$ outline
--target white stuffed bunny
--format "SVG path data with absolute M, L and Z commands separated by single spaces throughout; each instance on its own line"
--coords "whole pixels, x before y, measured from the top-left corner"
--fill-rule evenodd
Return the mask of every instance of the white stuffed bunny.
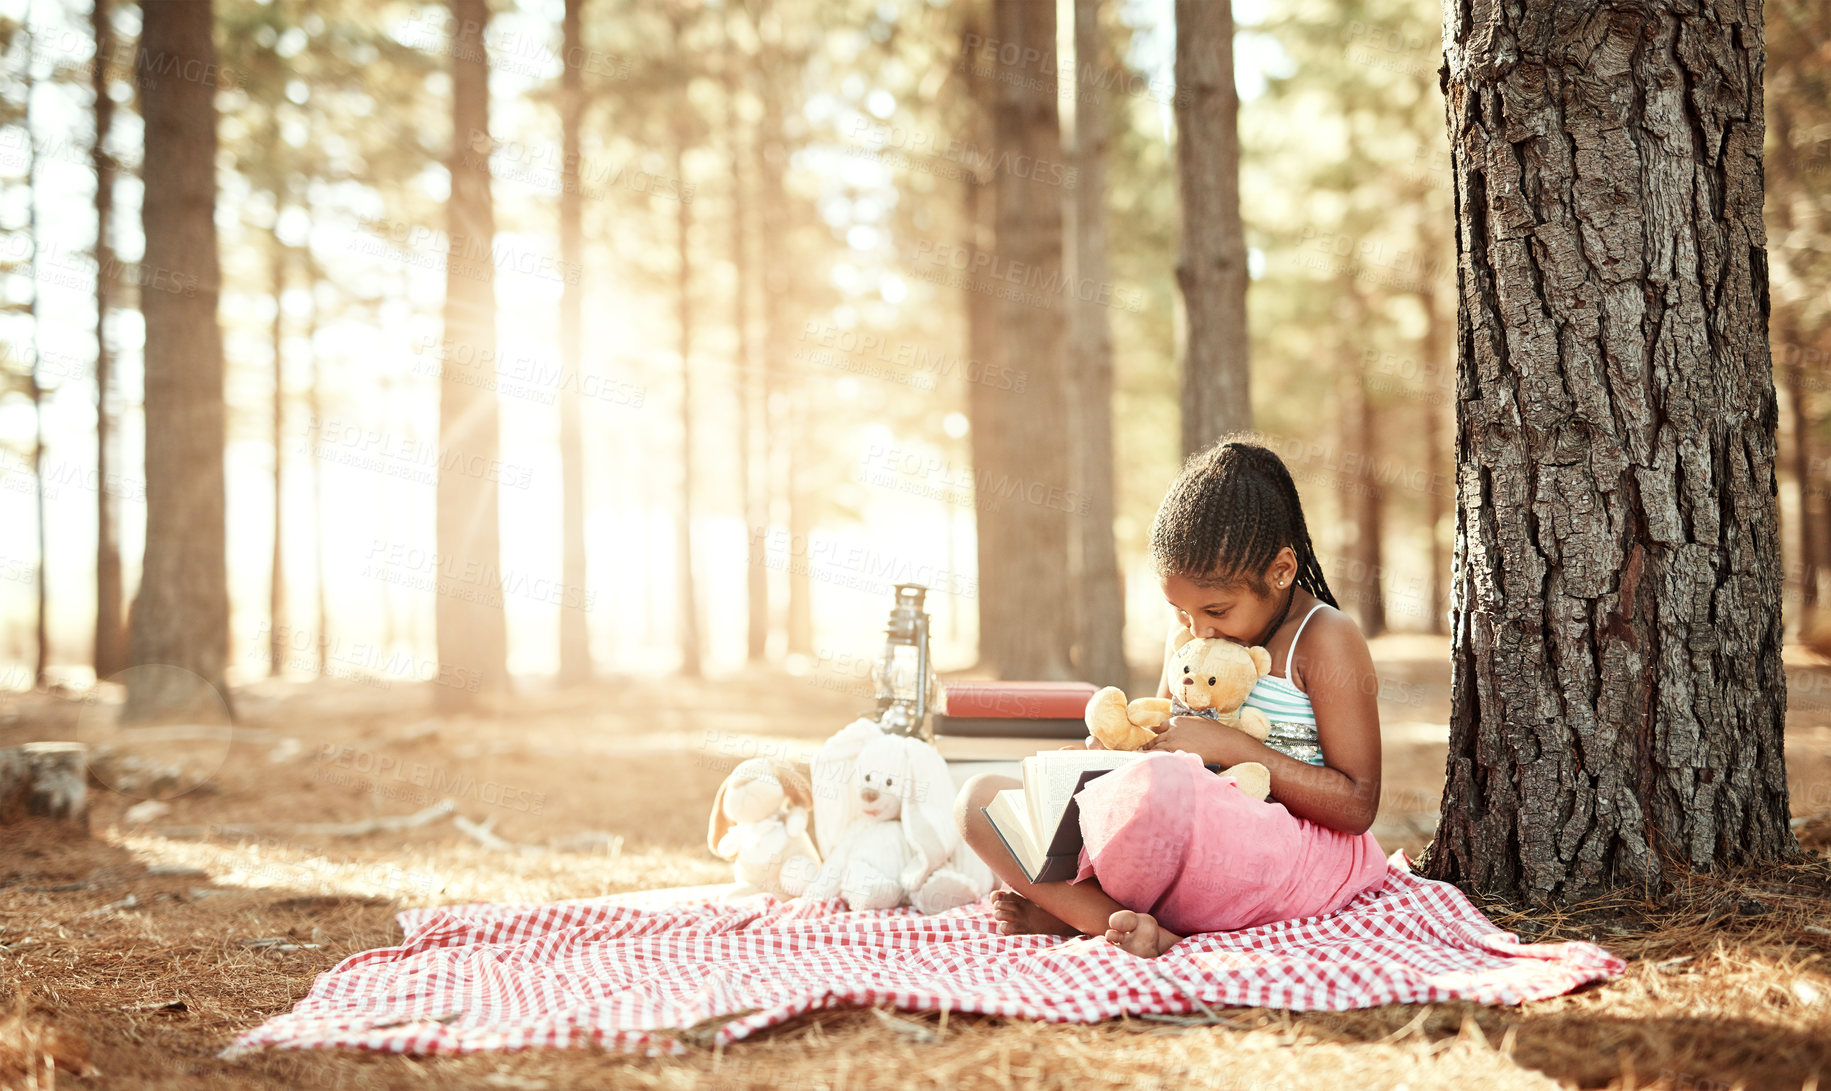
M 908 904 L 931 915 L 976 901 L 988 894 L 996 877 L 960 839 L 951 817 L 956 792 L 944 759 L 925 741 L 883 732 L 874 721 L 860 719 L 834 735 L 812 762 L 815 828 L 826 861 L 801 896 L 811 898 L 842 897 L 852 910 L 886 909 Z
M 806 776 L 789 762 L 754 757 L 739 764 L 721 785 L 715 798 L 708 834 L 708 845 L 715 854 L 734 863 L 734 874 L 740 886 L 724 896 L 730 898 L 765 892 L 790 899 L 803 891 L 819 867 L 819 852 L 807 833 L 813 792 Z

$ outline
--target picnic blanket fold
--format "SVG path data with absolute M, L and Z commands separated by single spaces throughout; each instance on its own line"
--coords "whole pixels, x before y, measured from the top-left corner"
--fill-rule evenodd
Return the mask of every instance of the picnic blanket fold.
M 353 954 L 320 976 L 295 1008 L 239 1036 L 221 1055 L 230 1059 L 258 1049 L 345 1048 L 419 1054 L 591 1045 L 654 1056 L 731 1043 L 812 1010 L 883 1005 L 904 1010 L 970 1012 L 1054 1022 L 1092 1023 L 1126 1014 L 1189 1014 L 1204 1005 L 1326 1010 L 1458 1000 L 1508 1005 L 1548 997 L 1624 972 L 1622 960 L 1590 942 L 1527 944 L 1492 924 L 1452 885 L 1421 879 L 1394 853 L 1384 882 L 1330 915 L 1189 937 L 1156 959 L 1136 958 L 1098 938 L 998 935 L 989 899 L 930 917 L 909 908 L 853 913 L 841 899 L 782 901 L 766 893 L 729 901 L 686 892 L 671 902 L 666 891 L 542 905 L 464 905 L 404 911 L 402 944 Z

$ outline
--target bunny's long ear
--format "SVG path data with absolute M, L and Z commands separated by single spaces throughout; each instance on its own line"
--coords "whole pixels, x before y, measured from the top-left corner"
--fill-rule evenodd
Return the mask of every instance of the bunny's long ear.
M 720 784 L 713 802 L 709 823 L 707 844 L 709 849 L 714 855 L 718 855 L 718 844 L 733 823 L 724 812 L 723 804 L 727 788 L 736 777 L 736 769 Z
M 801 766 L 786 759 L 772 759 L 772 770 L 778 781 L 789 806 L 812 809 L 813 795 L 811 772 L 803 770 Z
M 911 794 L 902 805 L 902 826 L 906 840 L 920 864 L 920 876 L 905 876 L 905 885 L 913 888 L 935 870 L 945 865 L 959 840 L 952 818 L 956 791 L 945 761 L 931 744 L 910 738 L 906 747 L 907 763 L 905 774 L 912 779 Z
M 883 735 L 875 721 L 860 718 L 840 729 L 825 741 L 810 765 L 810 783 L 816 847 L 823 857 L 831 854 L 845 830 L 862 815 L 862 803 L 852 783 L 858 755 L 868 741 Z

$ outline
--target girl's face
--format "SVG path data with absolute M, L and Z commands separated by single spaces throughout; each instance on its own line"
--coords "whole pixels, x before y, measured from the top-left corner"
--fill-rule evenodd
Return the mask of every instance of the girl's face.
M 1261 596 L 1245 583 L 1227 587 L 1203 587 L 1188 577 L 1177 574 L 1165 575 L 1160 581 L 1164 595 L 1175 611 L 1177 619 L 1198 638 L 1220 638 L 1247 645 L 1264 635 L 1267 627 L 1276 619 L 1295 578 L 1297 566 L 1293 550 L 1287 546 L 1280 550 L 1262 574 L 1270 593 Z

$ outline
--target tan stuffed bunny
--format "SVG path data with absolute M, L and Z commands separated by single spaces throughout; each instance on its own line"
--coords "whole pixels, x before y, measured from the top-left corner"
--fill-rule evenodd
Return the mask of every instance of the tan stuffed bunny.
M 1197 638 L 1185 627 L 1171 640 L 1175 649 L 1168 665 L 1170 685 L 1177 700 L 1152 697 L 1128 701 L 1118 687 L 1104 687 L 1089 700 L 1084 716 L 1091 735 L 1109 750 L 1139 750 L 1149 743 L 1179 710 L 1172 711 L 1177 702 L 1186 710 L 1239 729 L 1260 742 L 1270 733 L 1270 723 L 1260 710 L 1241 706 L 1259 678 L 1270 671 L 1270 656 L 1263 647 L 1246 647 L 1228 640 Z M 1259 762 L 1245 762 L 1222 771 L 1222 775 L 1235 777 L 1244 793 L 1263 800 L 1269 796 L 1269 771 Z
M 720 786 L 713 807 L 708 829 L 708 846 L 714 854 L 732 861 L 739 887 L 726 896 L 735 898 L 765 891 L 786 899 L 799 895 L 820 867 L 820 855 L 808 832 L 813 797 L 810 778 L 802 768 L 782 759 L 752 758 L 740 763 Z

